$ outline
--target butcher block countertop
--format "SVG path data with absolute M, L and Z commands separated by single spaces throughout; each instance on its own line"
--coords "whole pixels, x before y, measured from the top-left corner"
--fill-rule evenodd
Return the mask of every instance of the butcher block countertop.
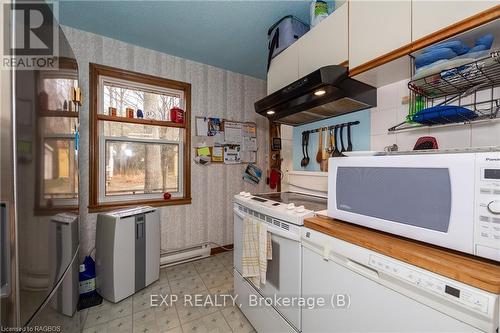
M 435 273 L 495 294 L 500 294 L 500 265 L 492 261 L 457 252 L 379 231 L 322 216 L 317 216 L 304 220 L 304 226 L 306 227 L 345 241 L 422 268 Z

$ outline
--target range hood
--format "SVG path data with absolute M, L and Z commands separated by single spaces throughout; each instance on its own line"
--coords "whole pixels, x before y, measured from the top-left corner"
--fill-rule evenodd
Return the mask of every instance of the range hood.
M 348 68 L 338 65 L 332 65 L 323 67 L 256 102 L 254 106 L 256 112 L 275 122 L 295 126 L 369 108 L 376 106 L 377 98 L 376 88 L 348 77 Z

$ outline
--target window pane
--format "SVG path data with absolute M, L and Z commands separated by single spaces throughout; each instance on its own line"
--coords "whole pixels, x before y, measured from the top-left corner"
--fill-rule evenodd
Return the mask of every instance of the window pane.
M 173 141 L 182 141 L 184 129 L 178 128 L 147 125 L 123 123 L 110 121 L 101 121 L 101 126 L 104 126 L 104 136 L 109 137 L 122 137 L 146 139 L 159 139 Z
M 74 140 L 66 139 L 46 139 L 44 143 L 43 157 L 44 199 L 77 198 L 78 192 L 78 184 L 77 167 L 75 157 Z
M 70 102 L 70 87 L 78 87 L 78 81 L 74 78 L 46 78 L 42 80 L 42 91 L 48 95 L 48 110 L 63 110 L 64 105 L 64 101 Z
M 75 133 L 75 127 L 78 121 L 78 117 L 39 117 L 41 131 L 40 131 L 42 135 L 72 134 L 73 136 Z
M 112 107 L 116 108 L 116 116 L 127 117 L 126 108 L 132 108 L 134 111 L 134 118 L 136 118 L 138 109 L 142 110 L 144 119 L 165 120 L 170 120 L 169 110 L 175 106 L 181 108 L 181 101 L 180 94 L 168 94 L 167 92 L 148 90 L 133 87 L 119 86 L 113 83 L 109 83 L 105 82 L 103 87 L 104 107 L 103 114 L 110 115 L 109 108 Z
M 105 158 L 106 171 L 105 196 L 139 194 L 149 194 L 154 193 L 175 192 L 179 192 L 179 146 L 176 144 L 160 144 L 116 141 L 107 140 L 105 146 L 106 151 Z

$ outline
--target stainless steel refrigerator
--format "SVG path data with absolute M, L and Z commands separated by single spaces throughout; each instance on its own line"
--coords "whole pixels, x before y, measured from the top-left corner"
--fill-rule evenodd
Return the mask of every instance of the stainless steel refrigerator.
M 81 332 L 81 325 L 77 309 L 78 293 L 78 259 L 79 242 L 78 219 L 78 179 L 77 156 L 78 106 L 73 102 L 75 89 L 78 85 L 78 66 L 72 51 L 61 29 L 57 26 L 59 33 L 59 50 L 57 69 L 17 70 L 0 70 L 0 141 L 1 167 L 0 176 L 1 188 L 0 192 L 1 292 L 0 315 L 2 331 L 7 327 L 20 327 L 49 326 L 59 332 Z M 5 23 L 4 28 L 14 29 Z

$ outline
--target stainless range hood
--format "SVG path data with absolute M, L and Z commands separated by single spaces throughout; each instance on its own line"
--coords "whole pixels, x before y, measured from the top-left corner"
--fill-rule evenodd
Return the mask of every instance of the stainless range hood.
M 275 122 L 295 126 L 329 118 L 340 115 L 369 108 L 376 106 L 377 99 L 376 88 L 348 77 L 348 68 L 338 65 L 332 65 L 323 67 L 260 100 L 255 103 L 255 111 Z

